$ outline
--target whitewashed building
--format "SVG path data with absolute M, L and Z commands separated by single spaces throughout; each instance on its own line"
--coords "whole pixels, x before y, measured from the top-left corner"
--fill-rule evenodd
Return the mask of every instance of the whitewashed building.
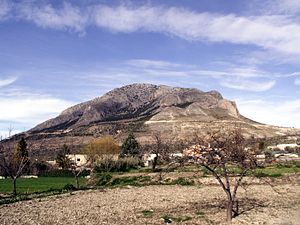
M 87 164 L 88 160 L 88 159 L 87 155 L 81 154 L 67 154 L 69 155 L 65 155 L 77 166 L 85 166 Z

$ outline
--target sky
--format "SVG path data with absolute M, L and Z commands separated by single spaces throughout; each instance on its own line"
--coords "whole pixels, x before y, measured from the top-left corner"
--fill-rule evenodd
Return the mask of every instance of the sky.
M 63 110 L 72 105 L 95 98 L 114 88 L 133 83 L 148 83 L 197 88 L 204 91 L 217 90 L 226 98 L 235 101 L 241 114 L 256 121 L 274 125 L 300 128 L 300 0 L 131 0 L 97 0 L 73 1 L 49 0 L 0 0 L 0 135 L 6 136 L 10 127 L 14 133 L 26 131 L 39 123 L 56 116 Z

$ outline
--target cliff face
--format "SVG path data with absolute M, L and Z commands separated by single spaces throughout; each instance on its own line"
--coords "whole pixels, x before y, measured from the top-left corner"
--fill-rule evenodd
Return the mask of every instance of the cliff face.
M 164 138 L 176 140 L 177 139 L 188 139 L 196 133 L 202 133 L 216 129 L 220 129 L 220 127 L 233 128 L 238 125 L 242 128 L 245 135 L 263 136 L 267 136 L 285 135 L 292 130 L 257 123 L 246 118 L 240 115 L 235 103 L 231 101 L 224 99 L 220 93 L 216 91 L 204 92 L 197 89 L 172 87 L 161 85 L 161 86 L 149 84 L 131 84 L 111 91 L 102 96 L 86 102 L 76 105 L 65 110 L 57 117 L 40 124 L 23 134 L 33 143 L 33 149 L 39 154 L 48 154 L 60 148 L 64 144 L 71 144 L 78 150 L 81 144 L 86 142 L 94 138 L 106 135 L 112 135 L 120 141 L 124 139 L 129 130 L 133 130 L 140 142 L 148 142 L 152 132 L 160 132 Z

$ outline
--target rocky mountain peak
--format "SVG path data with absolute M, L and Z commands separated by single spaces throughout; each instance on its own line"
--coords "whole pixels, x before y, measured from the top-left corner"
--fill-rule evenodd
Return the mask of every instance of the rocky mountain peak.
M 164 85 L 144 84 L 136 83 L 117 88 L 110 91 L 102 96 L 86 102 L 76 105 L 65 110 L 57 117 L 49 120 L 37 126 L 31 130 L 32 132 L 47 131 L 54 131 L 72 129 L 83 126 L 88 126 L 89 124 L 127 120 L 133 120 L 149 118 L 150 120 L 155 116 L 161 119 L 164 117 L 169 118 L 166 114 L 176 115 L 178 117 L 184 117 L 198 114 L 202 116 L 207 114 L 207 118 L 213 118 L 218 119 L 218 116 L 227 117 L 239 117 L 238 110 L 233 102 L 223 99 L 222 95 L 216 91 L 204 92 L 194 88 L 188 88 L 172 87 Z M 178 109 L 180 112 L 178 115 Z

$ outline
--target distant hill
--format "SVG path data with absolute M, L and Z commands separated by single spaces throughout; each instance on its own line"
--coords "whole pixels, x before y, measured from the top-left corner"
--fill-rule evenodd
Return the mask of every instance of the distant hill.
M 121 141 L 126 136 L 129 129 L 134 131 L 141 142 L 146 142 L 151 132 L 161 132 L 165 138 L 180 139 L 188 139 L 195 133 L 204 132 L 222 127 L 232 128 L 237 125 L 242 127 L 243 131 L 246 136 L 262 136 L 273 137 L 279 135 L 283 135 L 292 134 L 300 131 L 287 128 L 283 128 L 261 124 L 246 118 L 240 114 L 235 103 L 232 101 L 224 99 L 220 93 L 216 91 L 204 92 L 198 89 L 173 87 L 163 85 L 143 84 L 133 84 L 117 88 L 92 100 L 74 106 L 67 109 L 55 118 L 45 121 L 23 134 L 27 136 L 27 138 L 35 143 L 36 151 L 50 151 L 59 149 L 62 144 L 67 143 L 71 143 L 78 148 L 78 145 L 94 138 L 109 134 L 114 136 Z M 40 145 L 44 147 L 36 147 Z

